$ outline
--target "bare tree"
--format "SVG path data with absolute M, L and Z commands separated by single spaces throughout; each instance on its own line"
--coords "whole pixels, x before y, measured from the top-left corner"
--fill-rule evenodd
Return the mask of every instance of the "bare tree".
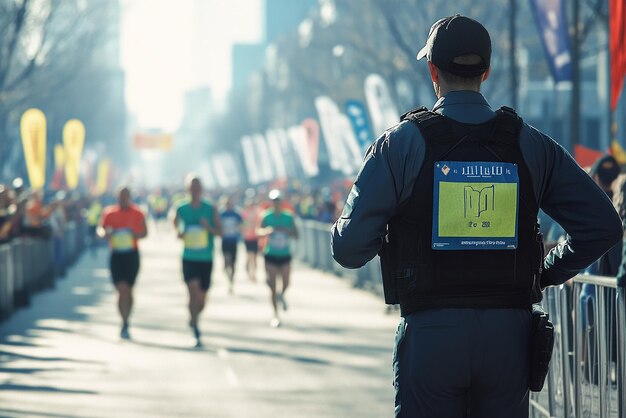
M 15 138 L 21 112 L 27 107 L 45 103 L 58 95 L 60 90 L 66 88 L 88 65 L 107 39 L 107 25 L 112 17 L 109 13 L 112 2 L 75 0 L 52 1 L 48 0 L 0 0 L 0 134 L 0 153 L 4 158 L 5 165 L 12 146 L 16 146 Z

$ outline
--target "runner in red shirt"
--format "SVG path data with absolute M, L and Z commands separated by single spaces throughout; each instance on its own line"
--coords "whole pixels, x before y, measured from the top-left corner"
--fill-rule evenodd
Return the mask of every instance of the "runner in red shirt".
M 139 272 L 140 262 L 138 247 L 138 239 L 146 237 L 147 233 L 146 223 L 144 214 L 132 203 L 130 190 L 126 187 L 122 187 L 118 193 L 118 204 L 105 208 L 98 231 L 98 235 L 108 240 L 111 252 L 110 261 L 111 276 L 118 293 L 118 308 L 123 322 L 120 334 L 122 339 L 130 339 L 129 330 L 129 318 L 133 302 L 132 290 Z

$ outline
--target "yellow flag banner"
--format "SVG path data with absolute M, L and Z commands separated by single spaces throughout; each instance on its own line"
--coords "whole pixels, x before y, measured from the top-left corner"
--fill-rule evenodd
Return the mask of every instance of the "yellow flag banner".
M 69 189 L 73 190 L 77 188 L 79 182 L 80 168 L 80 163 L 84 146 L 85 134 L 85 128 L 82 122 L 77 119 L 72 119 L 67 121 L 63 129 L 63 139 L 65 154 L 65 168 L 66 182 Z
M 63 145 L 59 144 L 56 144 L 54 148 L 54 150 L 55 170 L 62 170 L 64 166 L 65 162 L 65 151 Z
M 617 140 L 613 139 L 611 143 L 611 153 L 620 165 L 626 165 L 626 152 Z
M 98 166 L 96 188 L 96 195 L 99 196 L 105 194 L 108 189 L 111 164 L 111 160 L 107 158 L 100 161 Z
M 44 187 L 45 183 L 46 159 L 46 117 L 40 109 L 30 108 L 22 116 L 20 125 L 23 149 L 31 188 L 38 190 Z

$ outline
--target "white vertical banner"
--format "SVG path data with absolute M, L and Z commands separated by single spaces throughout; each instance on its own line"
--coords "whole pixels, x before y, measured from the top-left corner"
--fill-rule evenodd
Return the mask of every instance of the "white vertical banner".
M 217 154 L 211 158 L 211 164 L 216 181 L 220 188 L 225 189 L 233 186 L 233 179 L 229 175 L 226 168 L 227 162 L 230 156 L 227 152 L 223 152 Z
M 212 164 L 209 162 L 203 162 L 200 167 L 198 173 L 202 181 L 203 185 L 206 190 L 212 190 L 218 187 L 213 170 L 212 169 Z
M 296 157 L 294 148 L 291 143 L 287 131 L 284 129 L 276 129 L 276 133 L 282 154 L 286 172 L 286 176 L 294 178 L 298 176 Z
M 219 158 L 216 156 L 211 159 L 211 165 L 213 169 L 214 176 L 217 183 L 221 189 L 225 189 L 229 187 L 228 180 L 224 172 L 223 167 Z
M 349 118 L 344 114 L 340 113 L 337 118 L 336 122 L 341 141 L 345 148 L 345 152 L 347 156 L 347 163 L 342 171 L 346 174 L 351 174 L 354 172 L 358 171 L 362 161 L 362 156 L 360 147 L 356 136 Z
M 256 156 L 253 141 L 250 136 L 246 135 L 241 138 L 241 143 L 245 167 L 248 175 L 248 182 L 253 185 L 261 182 L 260 177 L 260 170 Z
M 279 136 L 278 132 L 275 130 L 266 130 L 266 137 L 268 146 L 271 156 L 273 162 L 274 172 L 277 178 L 283 178 L 287 175 L 286 171 L 285 162 L 283 156 L 283 151 L 281 148 Z
M 364 87 L 366 99 L 372 121 L 374 134 L 378 138 L 386 129 L 399 123 L 400 116 L 396 106 L 393 101 L 387 84 L 383 78 L 377 74 L 371 74 L 366 78 Z
M 315 105 L 317 109 L 320 121 L 322 131 L 328 152 L 330 165 L 333 170 L 341 171 L 346 174 L 350 174 L 354 172 L 360 164 L 361 158 L 358 143 L 349 120 L 346 115 L 341 113 L 337 105 L 333 100 L 326 96 L 318 96 L 315 101 Z
M 241 177 L 237 160 L 235 155 L 229 152 L 224 154 L 224 158 L 222 160 L 223 169 L 225 174 L 229 181 L 229 187 L 240 186 L 242 177 Z
M 260 173 L 259 182 L 263 182 L 270 181 L 274 179 L 274 173 L 273 166 L 269 151 L 266 140 L 262 134 L 253 134 L 252 137 L 253 145 L 254 143 L 255 157 L 258 161 L 259 173 Z
M 303 126 L 299 125 L 297 126 L 293 126 L 288 129 L 288 135 L 294 149 L 303 172 L 308 177 L 316 177 L 319 173 L 318 165 L 314 163 L 307 141 L 307 134 L 306 130 Z

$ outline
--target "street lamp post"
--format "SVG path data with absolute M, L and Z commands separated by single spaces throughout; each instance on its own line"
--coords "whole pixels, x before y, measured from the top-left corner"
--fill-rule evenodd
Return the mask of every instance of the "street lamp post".
M 572 85 L 571 108 L 571 121 L 570 134 L 572 151 L 580 142 L 580 135 L 579 131 L 580 125 L 580 72 L 580 24 L 580 0 L 574 0 L 573 5 L 573 22 L 571 39 L 572 37 Z
M 518 104 L 518 74 L 516 60 L 516 21 L 517 7 L 516 0 L 510 0 L 509 27 L 509 31 L 510 53 L 509 57 L 510 61 L 510 77 L 511 81 L 512 107 L 517 110 Z

